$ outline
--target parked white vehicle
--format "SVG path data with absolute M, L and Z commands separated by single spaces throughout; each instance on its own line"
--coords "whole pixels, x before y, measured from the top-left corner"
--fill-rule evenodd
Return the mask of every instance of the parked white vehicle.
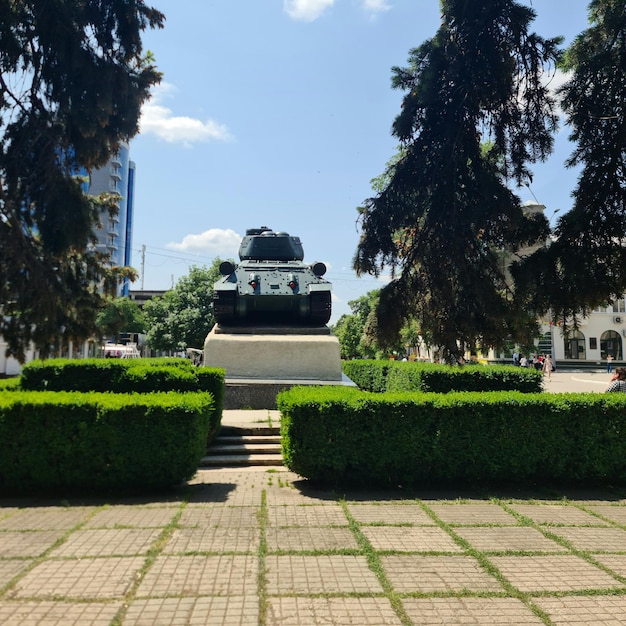
M 106 358 L 124 358 L 122 359 L 139 358 L 141 356 L 136 343 L 122 344 L 107 343 L 103 347 L 103 356 Z

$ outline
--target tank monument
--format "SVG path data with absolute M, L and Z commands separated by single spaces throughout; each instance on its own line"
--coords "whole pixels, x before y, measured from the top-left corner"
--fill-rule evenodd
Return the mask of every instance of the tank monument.
M 224 261 L 220 267 L 221 278 L 214 286 L 213 306 L 216 323 L 206 338 L 203 359 L 205 366 L 224 368 L 226 380 L 225 408 L 275 409 L 275 396 L 280 390 L 303 384 L 352 384 L 341 372 L 339 344 L 327 325 L 331 315 L 331 283 L 323 278 L 327 268 L 321 261 L 306 265 L 300 237 L 262 227 L 247 230 L 239 249 L 239 264 Z

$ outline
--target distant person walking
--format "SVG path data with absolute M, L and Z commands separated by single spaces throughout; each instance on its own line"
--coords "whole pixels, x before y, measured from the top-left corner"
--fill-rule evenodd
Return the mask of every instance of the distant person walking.
M 626 392 L 626 368 L 620 367 L 615 369 L 615 372 L 611 379 L 610 383 L 606 389 L 606 392 Z
M 544 359 L 543 358 L 542 369 L 543 375 L 548 377 L 548 381 L 552 380 L 551 379 L 551 375 L 553 367 L 552 361 L 550 355 L 546 355 Z
M 612 365 L 613 357 L 611 354 L 607 354 L 606 360 L 607 362 L 607 372 L 610 373 L 612 372 Z

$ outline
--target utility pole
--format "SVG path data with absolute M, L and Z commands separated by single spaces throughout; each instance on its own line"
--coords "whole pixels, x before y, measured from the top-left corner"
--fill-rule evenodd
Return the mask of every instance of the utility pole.
M 142 250 L 141 271 L 141 289 L 143 292 L 144 288 L 144 284 L 145 266 L 145 256 L 146 246 L 144 243 L 142 246 Z

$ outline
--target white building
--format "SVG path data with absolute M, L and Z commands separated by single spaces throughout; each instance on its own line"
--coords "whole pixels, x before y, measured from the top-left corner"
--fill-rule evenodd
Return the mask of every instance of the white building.
M 542 328 L 546 345 L 549 338 L 552 345 L 552 356 L 558 361 L 569 362 L 583 362 L 587 364 L 598 364 L 606 360 L 607 355 L 611 355 L 615 361 L 624 361 L 624 341 L 626 337 L 626 299 L 623 297 L 611 305 L 596 309 L 589 317 L 581 319 L 578 330 L 568 332 L 564 335 L 561 327 L 544 324 Z

